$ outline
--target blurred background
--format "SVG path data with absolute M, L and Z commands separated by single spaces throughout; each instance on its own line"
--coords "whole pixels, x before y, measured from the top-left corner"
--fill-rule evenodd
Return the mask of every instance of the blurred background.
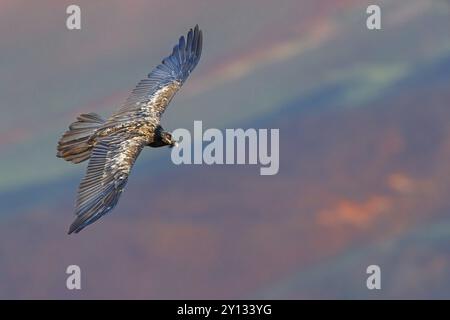
M 450 1 L 440 0 L 331 0 L 141 1 L 26 1 L 0 0 L 0 299 L 142 298 L 146 299 L 245 298 L 301 299 L 308 298 L 347 299 L 450 298 Z M 170 131 L 180 127 L 192 129 L 194 120 L 203 120 L 204 128 L 280 128 L 280 169 L 277 176 L 259 176 L 259 166 L 172 165 L 169 149 L 145 149 L 138 160 L 116 210 L 76 235 L 65 234 L 72 221 L 77 188 L 87 164 L 74 165 L 55 157 L 57 140 L 80 112 L 96 112 L 106 117 L 117 109 L 137 82 L 148 74 L 171 50 L 177 39 L 197 23 L 205 32 L 202 60 L 163 116 L 163 126 Z M 67 291 L 65 270 L 70 263 L 82 267 L 82 290 Z M 382 31 L 369 31 L 366 27 L 367 5 L 379 4 L 382 11 Z M 77 3 L 81 8 L 81 31 L 66 30 L 66 6 Z M 373 263 L 381 266 L 381 290 L 366 289 L 366 268 Z

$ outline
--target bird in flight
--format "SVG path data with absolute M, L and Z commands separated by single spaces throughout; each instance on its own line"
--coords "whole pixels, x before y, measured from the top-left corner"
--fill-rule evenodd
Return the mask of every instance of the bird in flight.
M 170 55 L 164 59 L 145 79 L 140 81 L 120 109 L 106 120 L 94 113 L 80 114 L 76 121 L 71 124 L 58 143 L 57 150 L 57 156 L 73 163 L 79 163 L 89 159 L 86 174 L 79 186 L 75 212 L 76 218 L 70 227 L 68 233 L 77 233 L 100 218 L 115 207 L 125 186 L 132 167 L 137 157 L 145 146 L 156 147 L 168 146 L 172 147 L 177 145 L 171 133 L 164 130 L 159 123 L 163 113 L 176 93 L 184 83 L 199 61 L 202 49 L 202 32 L 197 26 L 188 32 L 187 37 L 181 36 Z

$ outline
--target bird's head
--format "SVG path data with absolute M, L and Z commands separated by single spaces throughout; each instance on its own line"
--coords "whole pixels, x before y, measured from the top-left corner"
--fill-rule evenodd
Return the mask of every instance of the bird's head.
M 163 142 L 171 148 L 174 147 L 178 146 L 177 141 L 175 140 L 170 132 L 163 131 L 161 135 L 161 138 Z

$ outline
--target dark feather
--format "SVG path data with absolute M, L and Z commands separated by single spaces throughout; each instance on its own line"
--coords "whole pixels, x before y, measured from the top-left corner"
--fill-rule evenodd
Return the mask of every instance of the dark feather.
M 89 162 L 87 172 L 79 187 L 76 211 L 77 218 L 70 227 L 69 234 L 73 232 L 78 232 L 86 226 L 99 218 L 114 208 L 126 183 L 132 167 L 137 157 L 145 144 L 145 138 L 137 136 L 130 136 L 130 134 L 121 133 L 121 134 L 110 136 L 100 140 L 94 148 Z
M 141 80 L 121 108 L 113 116 L 109 121 L 113 124 L 130 121 L 143 122 L 159 122 L 161 116 L 175 94 L 183 84 L 196 66 L 201 56 L 202 40 L 202 32 L 197 26 L 188 32 L 186 43 L 184 36 L 180 37 L 178 44 L 174 47 L 171 55 L 163 59 L 162 63 L 159 65 L 149 74 L 147 79 Z

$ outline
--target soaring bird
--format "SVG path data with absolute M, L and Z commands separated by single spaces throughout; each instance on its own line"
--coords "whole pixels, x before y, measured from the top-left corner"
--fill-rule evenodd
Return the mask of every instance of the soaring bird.
M 196 24 L 194 30 L 190 29 L 186 38 L 182 35 L 170 55 L 162 60 L 162 63 L 152 70 L 146 79 L 141 80 L 118 111 L 106 120 L 94 113 L 80 114 L 76 121 L 71 124 L 58 143 L 57 150 L 57 156 L 73 163 L 79 163 L 89 159 L 86 173 L 79 186 L 75 212 L 76 218 L 70 227 L 68 233 L 77 233 L 103 216 L 114 208 L 127 182 L 129 174 L 136 159 L 145 146 L 156 147 L 168 146 L 172 147 L 177 144 L 171 133 L 164 130 L 160 124 L 161 117 L 175 94 L 183 84 L 196 66 L 200 58 L 202 49 L 202 32 Z

